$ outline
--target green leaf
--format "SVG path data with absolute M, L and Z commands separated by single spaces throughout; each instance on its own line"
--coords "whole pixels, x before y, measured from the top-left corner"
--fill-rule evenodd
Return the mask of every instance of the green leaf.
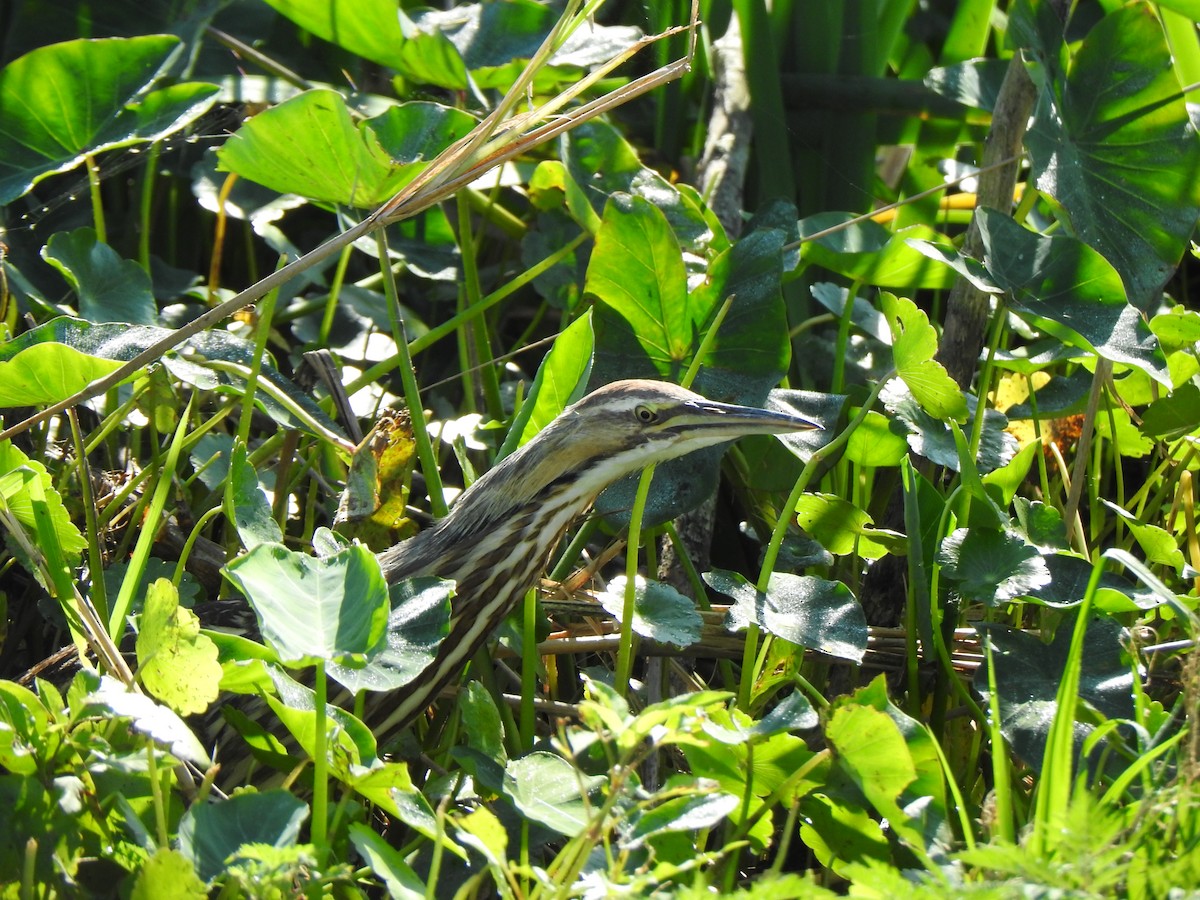
M 237 440 L 232 450 L 228 478 L 225 482 L 225 495 L 226 509 L 232 511 L 234 523 L 243 546 L 248 550 L 264 543 L 282 544 L 284 538 L 279 526 L 273 517 L 270 503 L 260 484 L 257 473 L 248 460 L 246 446 Z
M 376 206 L 389 198 L 406 179 L 369 128 L 356 126 L 341 95 L 329 90 L 309 90 L 251 118 L 217 151 L 220 171 L 232 172 L 282 193 L 294 193 L 316 201 L 366 208 Z
M 368 726 L 352 714 L 328 702 L 325 709 L 326 751 L 331 773 L 343 781 L 353 784 L 355 774 L 360 771 L 362 766 L 375 764 L 377 760 L 377 743 Z M 271 665 L 268 669 L 278 696 L 264 695 L 265 700 L 296 741 L 302 751 L 311 759 L 316 757 L 317 716 L 316 695 L 313 690 L 291 678 L 283 669 Z
M 1019 758 L 1037 772 L 1041 769 L 1049 729 L 1059 711 L 1056 700 L 1072 636 L 1071 619 L 1059 624 L 1054 640 L 1048 646 L 1035 636 L 992 623 L 981 624 L 992 647 L 1001 712 L 1001 731 Z M 1091 619 L 1084 640 L 1079 697 L 1110 718 L 1130 718 L 1134 717 L 1133 696 L 1133 673 L 1125 650 L 1126 635 L 1124 629 L 1110 617 Z M 986 665 L 977 670 L 974 686 L 987 701 L 989 694 Z M 1075 728 L 1076 757 L 1092 727 L 1077 721 Z
M 1187 383 L 1180 386 L 1167 396 L 1154 401 L 1144 410 L 1140 427 L 1143 433 L 1152 438 L 1170 440 L 1174 440 L 1196 431 L 1200 426 L 1200 388 L 1193 384 Z
M 831 494 L 809 493 L 802 496 L 796 506 L 798 525 L 832 554 L 842 556 L 854 553 L 865 559 L 876 559 L 894 550 L 902 553 L 904 549 L 904 537 L 898 533 L 871 528 L 871 517 L 848 501 Z
M 371 872 L 384 883 L 389 897 L 395 900 L 423 900 L 427 895 L 426 887 L 414 870 L 406 863 L 401 852 L 362 822 L 353 822 L 348 829 L 350 841 Z
M 592 326 L 592 311 L 589 309 L 560 333 L 538 369 L 532 388 L 496 461 L 528 442 L 569 405 L 580 399 L 585 394 L 593 359 L 594 337 Z
M 635 597 L 632 630 L 642 637 L 683 648 L 700 641 L 703 621 L 692 600 L 663 582 L 646 580 L 638 576 L 635 586 Z M 620 622 L 623 616 L 624 596 L 627 582 L 625 576 L 617 576 L 597 598 L 603 607 Z
M 945 832 L 946 804 L 941 762 L 932 737 L 924 727 L 895 708 L 887 698 L 885 686 L 881 677 L 849 697 L 841 698 L 835 705 L 826 728 L 826 735 L 836 755 L 839 768 L 846 772 L 895 833 L 926 859 L 940 845 L 944 849 L 949 842 Z
M 399 688 L 411 681 L 433 662 L 443 641 L 449 633 L 453 582 L 431 577 L 419 577 L 402 581 L 388 586 L 391 610 L 387 620 L 386 644 L 368 657 L 362 666 L 350 667 L 330 662 L 327 667 L 328 674 L 349 690 L 389 691 Z
M 122 683 L 103 675 L 98 688 L 85 697 L 83 713 L 87 715 L 102 715 L 106 718 L 128 718 L 132 728 L 164 746 L 177 758 L 207 769 L 211 762 L 203 747 L 184 721 L 173 711 L 143 694 L 130 692 Z
M 291 550 L 280 544 L 261 544 L 224 568 L 225 575 L 245 594 L 261 623 L 263 636 L 287 663 L 306 666 L 318 660 L 334 660 L 377 653 L 385 640 L 389 609 L 388 588 L 377 559 L 366 546 L 354 545 L 321 559 Z
M 1042 236 L 1022 227 L 1009 217 L 992 209 L 982 208 L 975 213 L 985 251 L 983 263 L 994 282 L 1008 293 L 1011 307 L 1024 318 L 1066 342 L 1096 352 L 1110 360 L 1137 367 L 1169 388 L 1171 384 L 1163 354 L 1137 307 L 1125 302 L 1125 291 L 1118 273 L 1100 254 L 1082 242 L 1066 235 Z
M 1036 548 L 1025 542 L 1021 536 L 1012 531 L 978 527 L 957 529 L 942 541 L 937 558 L 943 569 L 943 575 L 953 586 L 957 594 L 965 600 L 982 602 L 994 607 L 1028 594 L 1050 582 L 1050 574 L 1046 563 Z
M 82 165 L 87 155 L 162 138 L 194 121 L 210 107 L 219 88 L 212 84 L 181 84 L 147 93 L 182 45 L 178 38 L 163 34 L 122 39 L 76 40 L 38 48 L 13 61 L 0 72 L 0 207 L 12 202 L 46 177 Z
M 52 342 L 28 346 L 0 363 L 0 408 L 52 404 L 83 389 L 92 382 L 109 374 L 120 367 L 121 363 L 88 355 L 66 345 Z
M 936 245 L 948 245 L 948 239 L 924 225 L 914 225 L 889 233 L 886 243 L 878 250 L 864 252 L 855 247 L 843 252 L 833 252 L 820 242 L 808 242 L 802 246 L 801 259 L 807 264 L 816 265 L 864 284 L 893 289 L 910 291 L 919 289 L 946 290 L 952 286 L 955 277 L 941 266 L 934 263 L 919 250 L 910 245 L 910 241 L 930 242 Z M 874 246 L 872 241 L 864 246 Z
M 958 471 L 960 464 L 959 452 L 953 433 L 946 423 L 930 416 L 914 398 L 903 380 L 893 378 L 883 390 L 880 398 L 888 412 L 907 430 L 907 443 L 913 451 L 937 464 Z M 1015 454 L 1017 447 L 1016 439 L 1005 431 L 1008 421 L 1004 415 L 988 407 L 984 412 L 985 419 L 976 463 L 979 473 L 990 472 L 1008 463 Z M 977 405 L 975 397 L 966 395 L 968 410 L 973 416 Z M 963 429 L 969 431 L 973 424 L 969 418 Z
M 1200 215 L 1200 180 L 1193 175 L 1200 166 L 1200 151 L 1157 13 L 1148 3 L 1133 3 L 1109 13 L 1087 34 L 1075 55 L 1064 83 L 1055 71 L 1042 87 L 1032 125 L 1026 139 L 1038 188 L 1054 196 L 1066 210 L 1077 235 L 1100 252 L 1121 274 L 1131 303 L 1145 311 L 1157 305 L 1161 289 L 1174 272 Z
M 217 699 L 222 672 L 216 645 L 206 636 L 200 633 L 200 620 L 189 610 L 180 607 L 178 594 L 173 584 L 165 579 L 159 579 L 150 586 L 139 622 L 136 644 L 140 681 L 150 693 L 183 716 L 202 714 Z
M 862 607 L 844 584 L 811 576 L 799 576 L 776 572 L 771 575 L 766 593 L 759 592 L 739 573 L 717 569 L 703 574 L 705 582 L 715 590 L 734 599 L 726 620 L 726 628 L 736 631 L 755 623 L 768 632 L 798 645 L 857 662 L 861 661 L 867 647 L 867 627 Z
M 891 329 L 893 356 L 898 375 L 902 378 L 924 410 L 936 419 L 953 419 L 961 421 L 967 417 L 967 405 L 961 389 L 934 358 L 938 348 L 936 333 L 925 314 L 910 300 L 881 291 L 880 302 Z
M 178 831 L 179 849 L 191 862 L 202 879 L 210 881 L 222 873 L 227 859 L 246 844 L 265 844 L 278 848 L 292 847 L 298 842 L 301 827 L 310 814 L 307 805 L 286 790 L 273 789 L 259 793 L 251 792 L 241 793 L 218 802 L 196 803 L 191 805 L 181 819 Z
M 592 802 L 587 798 L 607 780 L 602 777 L 585 775 L 561 757 L 545 752 L 533 752 L 526 756 L 509 762 L 505 771 L 505 793 L 526 818 L 569 837 L 582 833 L 592 819 Z
M 903 433 L 893 429 L 891 420 L 879 413 L 870 410 L 865 418 L 851 434 L 846 446 L 845 455 L 851 461 L 863 467 L 889 467 L 898 466 L 908 453 L 908 446 Z
M 88 383 L 83 380 L 88 374 L 113 372 L 112 362 L 123 363 L 172 334 L 169 328 L 111 323 L 94 324 L 79 319 L 63 316 L 24 332 L 17 338 L 0 344 L 0 374 L 6 371 L 3 365 L 40 346 L 60 344 L 93 358 L 85 364 L 74 354 L 61 354 L 61 350 L 39 351 L 35 359 L 47 361 L 47 371 L 57 373 L 42 383 L 42 402 L 58 402 Z M 175 377 L 201 388 L 243 395 L 255 351 L 254 344 L 220 329 L 193 335 L 161 359 Z M 298 427 L 325 439 L 342 431 L 317 404 L 313 397 L 282 376 L 273 364 L 264 359 L 259 376 L 259 393 L 255 398 L 272 417 L 287 427 Z M 7 383 L 0 377 L 0 390 L 19 391 L 22 382 Z M 35 362 L 22 363 L 20 372 L 27 372 Z M 27 395 L 19 405 L 31 402 Z
M 270 6 L 314 35 L 348 50 L 354 54 L 385 66 L 394 66 L 404 43 L 395 3 L 385 0 L 266 0 Z
M 1181 573 L 1186 562 L 1175 536 L 1168 531 L 1155 525 L 1142 521 L 1116 504 L 1100 497 L 1100 502 L 1123 520 L 1124 524 L 1134 537 L 1145 556 L 1146 563 L 1153 565 L 1165 565 Z
M 697 787 L 692 794 L 671 798 L 633 817 L 621 843 L 625 850 L 636 850 L 664 834 L 683 832 L 692 833 L 717 826 L 741 804 L 740 798 L 733 794 Z
M 599 299 L 600 304 L 596 309 L 597 349 L 625 344 L 623 354 L 649 361 L 661 376 L 678 382 L 696 348 L 696 328 L 705 324 L 687 304 L 687 289 L 682 250 L 663 213 L 649 201 L 637 196 L 618 194 L 609 198 L 587 271 L 585 291 Z M 620 336 L 615 342 L 608 338 L 608 330 L 615 330 Z M 639 368 L 647 375 L 644 361 Z
M 29 458 L 8 439 L 0 443 L 0 499 L 14 517 L 31 532 L 36 530 L 32 498 L 29 493 L 28 482 L 35 478 L 39 480 L 53 527 L 60 547 L 70 563 L 77 562 L 88 543 L 77 527 L 73 524 L 51 477 L 42 463 Z
M 583 123 L 565 134 L 563 155 L 564 171 L 543 173 L 543 178 L 555 174 L 562 182 L 556 185 L 564 191 L 567 206 L 573 218 L 593 234 L 600 223 L 598 214 L 604 212 L 614 194 L 636 195 L 652 204 L 662 212 L 678 241 L 691 250 L 698 251 L 709 245 L 714 236 L 700 208 L 658 172 L 642 163 L 636 148 L 611 124 L 597 120 Z
M 1165 351 L 1172 352 L 1182 349 L 1189 349 L 1200 340 L 1200 312 L 1179 306 L 1175 306 L 1167 312 L 1158 314 L 1152 317 L 1149 324 L 1150 329 L 1158 339 Z
M 180 851 L 161 846 L 147 859 L 138 872 L 130 896 L 132 900 L 204 900 L 208 895 L 204 882 L 199 878 L 191 861 Z
M 43 249 L 42 257 L 61 272 L 77 293 L 80 317 L 93 322 L 124 322 L 133 324 L 152 325 L 157 322 L 158 314 L 149 276 L 137 263 L 122 258 L 107 244 L 99 242 L 93 228 L 83 227 L 70 232 L 59 232 L 53 235 Z

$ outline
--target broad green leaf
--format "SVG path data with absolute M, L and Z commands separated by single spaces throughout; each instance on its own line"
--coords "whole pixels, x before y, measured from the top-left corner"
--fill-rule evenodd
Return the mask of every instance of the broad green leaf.
M 938 552 L 938 561 L 943 567 L 943 575 L 962 599 L 973 602 L 983 602 L 990 606 L 997 606 L 1030 593 L 1050 582 L 1050 574 L 1046 563 L 1036 548 L 1027 543 L 1016 532 L 989 528 L 959 528 L 943 540 Z
M 850 461 L 865 467 L 885 467 L 898 466 L 908 452 L 908 446 L 903 433 L 893 429 L 891 420 L 879 413 L 870 410 L 867 416 L 851 434 L 847 443 L 845 454 Z
M 204 900 L 208 895 L 204 882 L 198 877 L 192 862 L 181 851 L 161 846 L 147 859 L 138 872 L 130 894 L 131 900 Z
M 377 743 L 368 726 L 352 714 L 335 705 L 327 703 L 325 716 L 326 742 L 325 748 L 331 774 L 344 782 L 352 783 L 356 772 L 363 766 L 372 765 L 377 761 Z M 277 718 L 287 729 L 301 749 L 311 759 L 315 758 L 317 749 L 316 695 L 312 689 L 294 680 L 283 670 L 277 667 L 268 667 L 278 697 L 268 694 L 263 697 Z
M 1186 562 L 1175 536 L 1168 531 L 1155 525 L 1142 521 L 1116 504 L 1100 497 L 1100 502 L 1112 512 L 1122 519 L 1124 525 L 1134 537 L 1145 556 L 1146 563 L 1153 565 L 1165 565 L 1181 573 Z
M 32 533 L 36 530 L 32 500 L 27 486 L 29 479 L 39 478 L 51 521 L 60 547 L 70 560 L 77 561 L 87 546 L 87 542 L 77 527 L 73 524 L 51 477 L 42 463 L 29 458 L 8 439 L 0 443 L 0 500 L 14 517 Z
M 246 446 L 239 441 L 233 446 L 228 479 L 225 483 L 225 494 L 226 510 L 232 511 L 239 538 L 246 549 L 252 549 L 260 544 L 269 543 L 281 544 L 284 538 L 278 524 L 273 518 L 270 503 L 259 482 L 257 472 L 248 460 Z
M 874 863 L 881 868 L 893 865 L 892 849 L 878 822 L 863 807 L 862 800 L 849 801 L 824 793 L 816 793 L 804 799 L 802 806 L 803 814 L 799 834 L 804 844 L 811 849 L 817 860 L 823 865 L 840 874 L 845 873 L 846 863 L 866 861 Z
M 636 581 L 634 610 L 631 629 L 642 637 L 683 648 L 700 641 L 703 622 L 692 600 L 665 583 L 657 581 L 647 581 L 639 576 Z M 597 598 L 603 607 L 618 620 L 622 620 L 625 598 L 626 578 L 618 575 Z
M 384 883 L 389 897 L 395 900 L 424 900 L 428 893 L 425 885 L 404 858 L 401 852 L 389 844 L 387 840 L 361 822 L 353 822 L 348 829 L 350 841 L 372 873 Z
M 594 345 L 594 336 L 592 326 L 592 311 L 588 310 L 560 333 L 539 368 L 529 395 L 497 459 L 502 458 L 531 439 L 569 405 L 584 396 L 591 369 Z M 524 424 L 518 429 L 517 425 L 523 420 Z
M 799 576 L 776 572 L 771 575 L 766 593 L 760 593 L 740 574 L 719 569 L 704 573 L 704 579 L 710 587 L 734 599 L 726 621 L 726 628 L 737 631 L 755 623 L 768 632 L 803 647 L 815 649 L 832 656 L 860 662 L 867 647 L 867 626 L 862 608 L 850 590 L 842 583 L 811 576 Z
M 272 789 L 266 791 L 241 793 L 217 802 L 197 803 L 190 806 L 180 822 L 178 831 L 179 849 L 191 862 L 202 879 L 209 882 L 224 871 L 226 860 L 246 844 L 265 844 L 279 848 L 294 846 L 298 842 L 301 829 L 309 814 L 308 805 L 284 789 Z
M 1200 388 L 1193 384 L 1189 383 L 1181 386 L 1168 395 L 1153 402 L 1142 413 L 1141 429 L 1147 436 L 1158 439 L 1174 440 L 1200 429 Z
M 310 90 L 251 118 L 217 151 L 221 171 L 232 172 L 282 193 L 294 193 L 316 201 L 366 208 L 378 205 L 391 196 L 404 178 L 371 129 L 355 125 L 341 95 L 329 90 Z
M 708 246 L 714 237 L 700 208 L 658 172 L 643 163 L 635 147 L 613 125 L 594 119 L 571 130 L 563 139 L 565 171 L 560 177 L 568 208 L 575 220 L 587 228 L 598 213 L 604 213 L 611 196 L 619 193 L 637 196 L 651 203 L 662 212 L 679 242 L 690 251 L 697 252 Z
M 1114 361 L 1135 366 L 1169 387 L 1170 383 L 1162 351 L 1136 307 L 1126 302 L 1119 274 L 1105 259 L 1087 245 L 1064 234 L 1046 237 L 1027 230 L 1002 213 L 983 208 L 976 213 L 985 250 L 983 263 L 994 280 L 1007 291 L 1012 309 L 1061 339 L 1079 346 L 1077 335 L 1083 338 L 1083 345 Z
M 312 34 L 383 66 L 394 66 L 404 43 L 396 4 L 387 0 L 267 0 L 270 6 Z
M 1028 598 L 1053 607 L 1068 608 L 1078 606 L 1082 601 L 1092 573 L 1092 564 L 1087 560 L 1066 552 L 1057 552 L 1044 557 L 1051 576 L 1050 581 L 1032 591 Z M 1103 572 L 1095 605 L 1099 607 L 1121 605 L 1128 611 L 1139 609 L 1152 609 L 1162 604 L 1163 600 L 1155 596 L 1153 592 L 1115 573 Z M 1108 601 L 1102 600 L 1107 595 Z
M 123 684 L 107 676 L 103 676 L 97 689 L 88 694 L 84 700 L 84 713 L 88 715 L 101 715 L 105 718 L 128 718 L 133 729 L 167 748 L 173 756 L 204 768 L 212 763 L 207 753 L 187 724 L 174 712 L 146 695 L 129 691 Z
M 377 559 L 365 546 L 355 545 L 322 559 L 291 550 L 280 544 L 261 544 L 228 565 L 223 571 L 246 596 L 261 622 L 263 636 L 285 662 L 305 666 L 320 659 L 334 661 L 377 653 L 385 642 L 389 608 L 388 587 Z
M 838 766 L 845 771 L 896 833 L 920 854 L 926 855 L 950 842 L 945 832 L 946 802 L 941 762 L 932 737 L 925 728 L 892 705 L 886 695 L 882 676 L 850 697 L 840 699 L 835 705 L 826 728 L 826 735 L 836 753 Z
M 0 206 L 10 203 L 46 177 L 82 165 L 86 157 L 108 150 L 161 139 L 195 120 L 210 107 L 219 88 L 205 84 L 180 84 L 158 91 L 149 90 L 182 45 L 176 36 L 151 35 L 124 39 L 77 40 L 40 47 L 11 62 L 0 73 Z
M 741 803 L 739 796 L 697 786 L 693 793 L 671 798 L 648 810 L 634 816 L 622 841 L 625 850 L 634 850 L 654 841 L 656 837 L 666 833 L 683 832 L 691 833 L 715 827 L 733 812 Z
M 99 242 L 93 229 L 85 227 L 52 235 L 42 252 L 43 258 L 62 273 L 76 293 L 81 318 L 94 322 L 122 322 L 153 326 L 159 318 L 149 276 L 137 263 L 121 258 L 109 245 Z
M 370 655 L 361 666 L 351 667 L 330 662 L 327 667 L 328 674 L 350 690 L 388 691 L 401 687 L 411 681 L 432 663 L 442 642 L 448 636 L 453 582 L 431 577 L 419 577 L 402 581 L 388 586 L 391 610 L 387 620 L 386 642 L 383 648 Z
M 603 777 L 585 775 L 573 765 L 560 757 L 546 752 L 534 752 L 522 758 L 510 761 L 506 767 L 505 782 L 505 793 L 526 818 L 569 837 L 577 836 L 587 827 L 593 816 L 593 803 L 587 798 L 606 781 Z
M 844 410 L 848 399 L 848 395 L 786 389 L 774 389 L 769 393 L 764 407 L 769 410 L 802 416 L 817 423 L 822 427 L 818 430 L 803 431 L 767 437 L 745 439 L 752 446 L 755 440 L 780 443 L 806 464 L 813 454 L 837 437 Z M 776 490 L 788 490 L 795 478 Z
M 892 333 L 892 350 L 897 372 L 925 411 L 935 418 L 962 420 L 967 416 L 967 405 L 962 391 L 939 362 L 934 359 L 937 352 L 937 337 L 925 314 L 910 300 L 881 291 L 880 302 Z
M 31 405 L 49 405 L 81 390 L 92 382 L 109 374 L 121 366 L 120 362 L 90 356 L 64 344 L 49 342 L 28 346 L 0 363 L 0 408 L 6 408 Z
M 1048 646 L 1035 636 L 995 624 L 982 624 L 987 640 L 991 642 L 1001 711 L 1001 731 L 1017 755 L 1036 772 L 1041 768 L 1049 729 L 1058 711 L 1056 700 L 1072 636 L 1071 619 L 1059 624 L 1054 640 Z M 1109 718 L 1133 718 L 1133 672 L 1125 650 L 1127 637 L 1123 628 L 1110 617 L 1090 620 L 1085 637 L 1080 678 L 1080 698 Z M 980 667 L 975 678 L 975 688 L 986 700 L 989 694 L 986 664 Z M 1092 726 L 1077 722 L 1075 728 L 1075 747 L 1077 756 Z
M 1200 312 L 1180 306 L 1175 306 L 1167 312 L 1152 316 L 1149 325 L 1150 329 L 1155 335 L 1164 349 L 1169 352 L 1192 347 L 1200 340 Z
M 834 555 L 842 556 L 854 553 L 865 559 L 876 559 L 893 550 L 903 551 L 904 543 L 903 536 L 896 533 L 874 529 L 869 515 L 848 501 L 834 495 L 821 493 L 808 493 L 801 497 L 796 507 L 797 520 L 800 527 Z
M 161 578 L 150 586 L 139 622 L 136 643 L 140 681 L 149 692 L 183 716 L 202 714 L 217 699 L 222 672 L 216 645 L 206 636 L 200 633 L 200 622 L 194 613 L 179 606 L 179 595 L 170 581 Z
M 609 347 L 636 362 L 629 374 L 657 374 L 670 380 L 680 379 L 697 347 L 697 330 L 706 324 L 711 310 L 693 310 L 689 305 L 682 250 L 663 213 L 655 205 L 638 196 L 618 194 L 609 198 L 587 271 L 585 291 L 600 299 L 594 315 L 598 352 Z
M 817 301 L 840 319 L 845 318 L 847 302 L 851 303 L 849 314 L 852 324 L 865 334 L 881 342 L 891 343 L 891 333 L 886 320 L 880 311 L 863 297 L 856 294 L 851 301 L 847 288 L 828 282 L 818 282 L 811 287 L 810 292 Z
M 46 402 L 58 402 L 76 391 L 88 373 L 111 373 L 110 362 L 123 363 L 173 333 L 168 328 L 114 323 L 93 324 L 79 319 L 63 316 L 24 332 L 17 338 L 0 344 L 0 374 L 5 365 L 37 346 L 61 344 L 93 358 L 86 365 L 70 354 L 59 358 L 46 351 L 50 372 L 62 367 L 64 374 L 44 383 Z M 243 395 L 255 351 L 254 344 L 220 329 L 194 335 L 161 359 L 174 376 L 203 389 Z M 300 428 L 322 437 L 341 434 L 341 430 L 317 404 L 313 397 L 284 377 L 272 363 L 264 359 L 259 376 L 259 392 L 255 399 L 279 424 Z M 50 398 L 51 388 L 65 391 Z M 10 391 L 19 389 L 19 382 L 7 387 Z
M 475 117 L 461 109 L 426 101 L 411 101 L 393 107 L 365 122 L 365 128 L 374 133 L 380 145 L 400 171 L 400 180 L 388 182 L 392 190 L 397 190 L 417 176 L 445 149 L 471 132 L 479 122 Z
M 1054 72 L 1040 91 L 1037 109 L 1026 141 L 1038 187 L 1055 197 L 1066 211 L 1076 234 L 1099 251 L 1121 274 L 1131 303 L 1143 311 L 1156 306 L 1162 287 L 1175 270 L 1200 215 L 1200 145 L 1192 128 L 1159 19 L 1150 3 L 1133 3 L 1109 13 L 1087 34 L 1072 61 L 1064 82 Z
M 907 430 L 907 443 L 913 451 L 937 464 L 957 471 L 960 465 L 958 448 L 951 430 L 945 422 L 933 418 L 919 404 L 901 379 L 893 379 L 882 391 L 880 398 L 889 414 Z M 1004 415 L 988 407 L 984 413 L 984 424 L 976 464 L 980 474 L 990 472 L 1008 463 L 1017 452 L 1016 439 L 1005 431 L 1008 421 Z M 968 410 L 973 415 L 977 405 L 974 396 L 966 395 Z M 968 419 L 962 430 L 969 431 L 973 423 Z
M 819 242 L 806 243 L 802 248 L 801 258 L 806 265 L 817 265 L 867 285 L 910 291 L 919 289 L 944 290 L 951 288 L 954 280 L 953 275 L 932 261 L 923 253 L 909 245 L 910 240 L 925 241 L 935 244 L 947 244 L 946 238 L 924 225 L 912 225 L 890 234 L 883 248 L 873 251 L 832 252 Z
M 990 112 L 994 109 L 996 100 L 1009 65 L 1006 59 L 972 59 L 964 62 L 929 69 L 923 80 L 925 86 L 936 92 L 965 106 Z

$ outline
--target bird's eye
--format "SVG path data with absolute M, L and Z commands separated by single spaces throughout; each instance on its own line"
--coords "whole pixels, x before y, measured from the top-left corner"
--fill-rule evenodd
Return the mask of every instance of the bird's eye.
M 640 405 L 635 408 L 634 413 L 639 422 L 646 424 L 650 424 L 654 422 L 658 419 L 658 415 L 656 411 L 649 407 L 644 405 Z

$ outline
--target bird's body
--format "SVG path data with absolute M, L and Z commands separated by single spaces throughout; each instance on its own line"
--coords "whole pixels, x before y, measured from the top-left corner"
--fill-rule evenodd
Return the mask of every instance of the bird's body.
M 749 434 L 797 431 L 820 427 L 800 417 L 713 402 L 673 384 L 634 380 L 609 383 L 565 410 L 538 435 L 475 482 L 442 520 L 418 535 L 380 554 L 379 559 L 389 583 L 421 575 L 434 575 L 457 582 L 450 632 L 433 663 L 405 688 L 387 716 L 388 725 L 400 725 L 417 716 L 460 671 L 497 626 L 536 581 L 567 527 L 589 509 L 604 487 L 650 464 Z

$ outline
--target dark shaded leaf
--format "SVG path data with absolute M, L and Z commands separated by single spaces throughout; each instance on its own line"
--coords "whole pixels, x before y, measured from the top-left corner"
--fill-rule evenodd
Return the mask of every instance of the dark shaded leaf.
M 86 227 L 52 235 L 42 252 L 43 257 L 63 274 L 77 294 L 80 317 L 92 322 L 103 323 L 121 322 L 144 325 L 155 325 L 158 314 L 149 276 L 137 263 L 121 258 L 109 245 L 99 242 L 93 229 Z
M 938 561 L 943 567 L 943 575 L 954 587 L 955 592 L 964 600 L 983 602 L 990 606 L 997 606 L 1030 593 L 1050 582 L 1050 573 L 1038 550 L 1012 531 L 973 527 L 958 529 L 942 541 L 938 554 Z
M 255 793 L 243 793 L 215 803 L 195 803 L 187 810 L 179 824 L 179 849 L 194 865 L 201 878 L 209 881 L 224 871 L 226 859 L 248 843 L 266 844 L 279 848 L 294 846 L 298 841 L 301 827 L 308 817 L 309 811 L 305 803 L 282 788 Z
M 1072 636 L 1071 622 L 1061 623 L 1052 643 L 1045 644 L 1035 636 L 995 624 L 980 625 L 992 647 L 1001 713 L 1001 731 L 1018 756 L 1035 771 L 1040 771 L 1049 729 L 1058 711 L 1056 698 Z M 1080 677 L 1080 698 L 1109 718 L 1128 718 L 1134 716 L 1132 671 L 1123 643 L 1125 631 L 1116 621 L 1105 618 L 1090 620 L 1085 638 Z M 975 687 L 985 698 L 989 697 L 987 666 L 981 666 L 975 677 Z M 1076 721 L 1074 734 L 1076 755 L 1093 727 Z

